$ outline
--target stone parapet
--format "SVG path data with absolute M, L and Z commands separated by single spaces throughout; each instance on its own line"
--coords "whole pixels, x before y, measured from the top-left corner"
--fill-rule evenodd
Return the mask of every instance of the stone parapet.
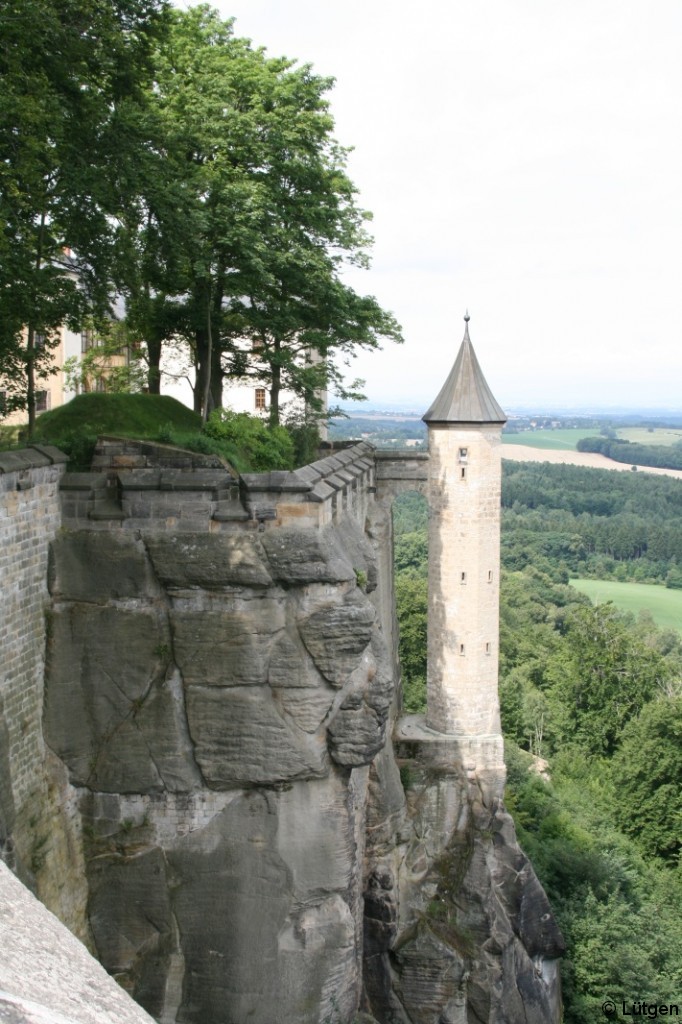
M 391 501 L 401 493 L 412 491 L 427 495 L 429 453 L 424 451 L 385 449 L 375 451 L 377 498 L 381 501 Z
M 107 443 L 109 465 L 98 464 L 91 473 L 67 473 L 63 480 L 61 490 L 63 525 L 72 529 L 95 529 L 158 530 L 180 532 L 215 532 L 257 528 L 261 530 L 288 525 L 323 527 L 344 516 L 363 523 L 374 486 L 374 448 L 363 442 L 294 471 L 281 470 L 237 476 L 229 466 L 192 466 L 188 452 L 188 464 L 167 466 L 159 463 L 158 450 L 163 447 L 128 441 L 117 443 L 112 439 L 104 439 Z M 139 465 L 128 465 L 138 457 L 133 455 L 135 444 L 140 447 Z M 153 448 L 157 464 L 152 466 L 147 448 Z
M 97 442 L 91 468 L 100 472 L 135 469 L 156 468 L 184 470 L 209 469 L 227 469 L 236 476 L 227 462 L 217 455 L 194 452 L 177 446 L 156 442 L 135 440 L 130 438 L 111 436 L 100 436 Z

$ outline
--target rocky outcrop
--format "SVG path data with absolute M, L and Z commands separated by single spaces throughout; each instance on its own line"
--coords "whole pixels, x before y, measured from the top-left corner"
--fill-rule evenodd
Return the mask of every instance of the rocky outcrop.
M 455 740 L 431 731 L 417 718 L 400 723 L 395 750 L 407 801 L 402 809 L 397 798 L 383 799 L 389 788 L 396 792 L 395 780 L 388 786 L 378 776 L 369 793 L 374 827 L 368 832 L 364 958 L 367 1002 L 381 1024 L 546 1024 L 560 1019 L 558 959 L 565 949 L 542 887 L 517 843 L 513 824 L 499 797 L 504 779 L 494 788 L 466 772 Z M 390 769 L 384 757 L 383 775 L 390 779 Z
M 383 746 L 394 683 L 390 650 L 382 635 L 375 607 L 365 593 L 374 562 L 372 548 L 360 525 L 344 523 L 344 544 L 333 526 L 208 534 L 74 531 L 61 533 L 52 547 L 50 578 L 53 611 L 46 682 L 44 722 L 47 742 L 67 766 L 79 794 L 87 839 L 88 913 L 96 949 L 106 967 L 157 1020 L 221 1024 L 226 1019 L 265 1024 L 350 1019 L 361 998 L 362 873 L 368 765 Z

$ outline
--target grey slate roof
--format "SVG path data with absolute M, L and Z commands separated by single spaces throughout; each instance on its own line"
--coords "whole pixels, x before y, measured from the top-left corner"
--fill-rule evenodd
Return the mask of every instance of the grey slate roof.
M 427 423 L 505 423 L 507 417 L 495 399 L 483 375 L 469 337 L 467 313 L 465 317 L 465 334 L 455 362 L 449 375 L 439 394 L 422 419 Z

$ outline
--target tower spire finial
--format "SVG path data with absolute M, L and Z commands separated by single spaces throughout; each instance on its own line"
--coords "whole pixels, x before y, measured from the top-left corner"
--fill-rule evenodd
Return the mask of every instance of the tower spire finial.
M 468 307 L 465 311 L 464 319 L 466 323 L 468 323 L 470 319 L 470 316 L 468 312 Z

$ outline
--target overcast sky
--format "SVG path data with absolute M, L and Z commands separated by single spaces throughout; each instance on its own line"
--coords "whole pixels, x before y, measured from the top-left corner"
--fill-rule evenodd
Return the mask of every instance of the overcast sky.
M 355 289 L 375 295 L 404 325 L 405 345 L 358 358 L 353 365 L 373 406 L 409 405 L 425 410 L 441 387 L 461 341 L 465 308 L 469 308 L 471 339 L 495 396 L 509 412 L 520 406 L 645 406 L 682 408 L 682 2 L 676 0 L 346 0 L 218 0 L 212 4 L 226 17 L 236 17 L 235 32 L 269 51 L 312 63 L 317 72 L 337 78 L 331 97 L 338 141 L 355 148 L 348 165 L 363 206 L 373 212 L 373 268 L 352 278 Z

